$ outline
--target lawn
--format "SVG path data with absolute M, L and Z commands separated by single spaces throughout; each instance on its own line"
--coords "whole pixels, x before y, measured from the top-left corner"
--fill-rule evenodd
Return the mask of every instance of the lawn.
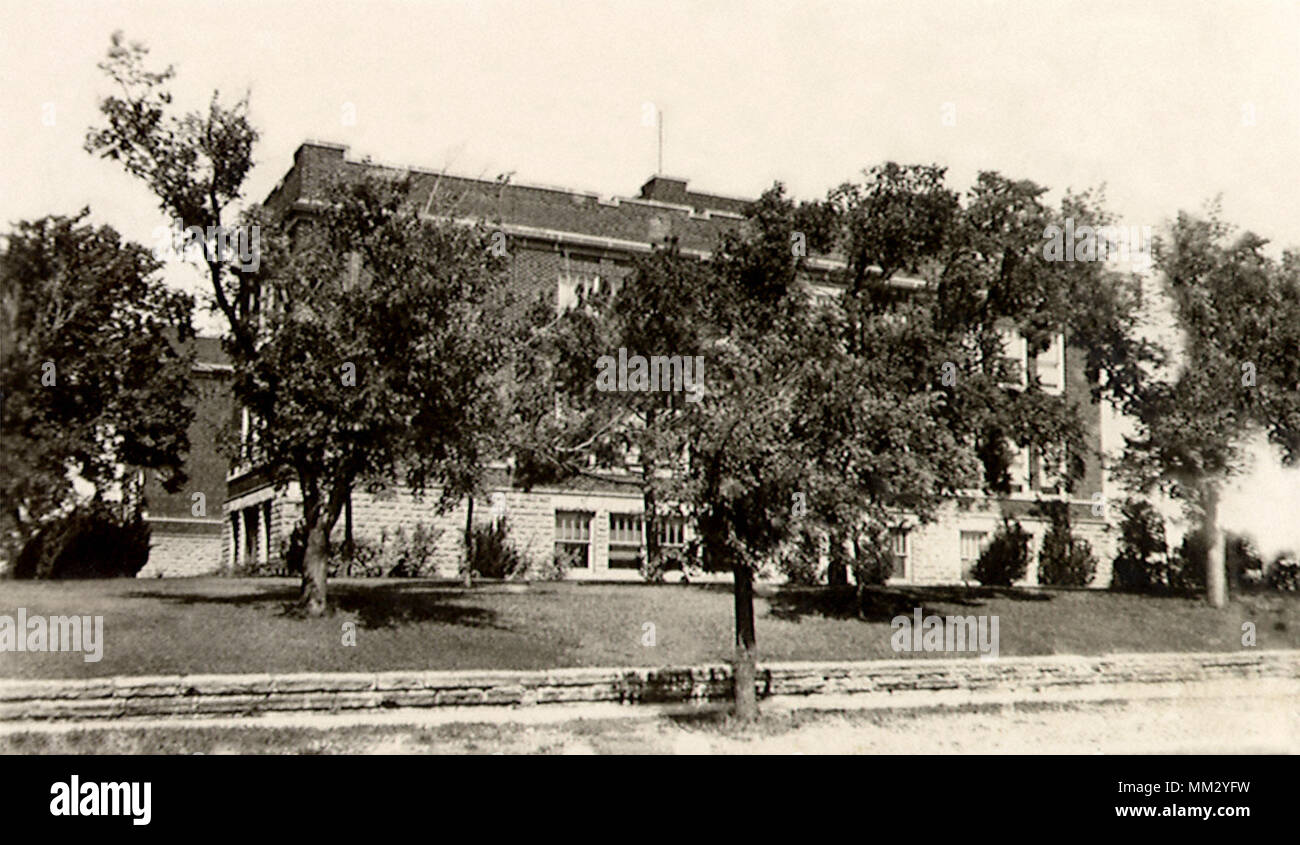
M 572 666 L 678 665 L 727 660 L 732 649 L 732 601 L 729 585 L 539 584 L 528 586 L 483 585 L 468 591 L 444 582 L 404 580 L 340 580 L 331 584 L 332 615 L 308 621 L 287 613 L 298 588 L 290 579 L 197 579 L 54 582 L 0 581 L 0 614 L 13 616 L 20 606 L 30 615 L 103 615 L 105 641 L 102 661 L 88 664 L 79 653 L 0 653 L 0 677 L 43 678 L 145 674 L 395 670 L 400 669 L 533 669 Z M 921 606 L 925 614 L 998 615 L 1001 655 L 1241 650 L 1242 622 L 1255 622 L 1258 648 L 1300 648 L 1300 595 L 1260 593 L 1235 597 L 1227 609 L 1217 612 L 1194 599 L 1124 595 L 1098 591 L 1036 591 L 901 587 L 875 590 L 863 615 L 858 614 L 851 590 L 761 587 L 756 602 L 758 644 L 762 660 L 861 660 L 909 657 L 891 650 L 889 619 Z M 342 630 L 349 621 L 355 625 L 356 646 L 342 645 Z M 654 625 L 654 645 L 646 645 L 647 622 Z

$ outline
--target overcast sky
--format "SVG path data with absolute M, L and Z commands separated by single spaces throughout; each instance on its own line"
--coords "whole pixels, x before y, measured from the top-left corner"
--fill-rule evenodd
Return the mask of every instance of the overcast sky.
M 664 172 L 689 178 L 699 190 L 752 197 L 779 178 L 799 197 L 811 197 L 881 161 L 939 162 L 963 190 L 980 169 L 995 169 L 1057 189 L 1107 184 L 1110 206 L 1132 225 L 1155 225 L 1181 208 L 1197 209 L 1220 192 L 1229 218 L 1283 244 L 1300 244 L 1300 5 L 1295 2 L 867 2 L 475 2 L 20 2 L 0 0 L 5 5 L 0 41 L 3 125 L 0 212 L 5 221 L 91 206 L 96 215 L 143 241 L 162 220 L 144 188 L 80 148 L 107 83 L 97 68 L 114 28 L 149 45 L 157 62 L 176 64 L 178 101 L 199 108 L 214 87 L 233 96 L 251 90 L 253 118 L 262 135 L 248 196 L 261 200 L 290 165 L 293 149 L 307 137 L 349 144 L 354 154 L 479 176 L 512 171 L 517 181 L 568 186 L 612 194 L 632 194 L 656 168 L 656 131 L 642 120 L 649 102 L 665 113 Z M 348 103 L 355 109 L 356 125 L 344 125 Z

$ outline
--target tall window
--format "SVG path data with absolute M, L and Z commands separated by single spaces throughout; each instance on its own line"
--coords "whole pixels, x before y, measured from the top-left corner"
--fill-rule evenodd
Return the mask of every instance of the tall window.
M 591 513 L 574 511 L 557 511 L 555 538 L 557 555 L 569 557 L 573 568 L 590 568 L 591 564 L 590 545 Z
M 637 569 L 644 545 L 643 524 L 641 515 L 610 513 L 609 518 L 610 525 L 609 548 L 609 568 L 614 569 Z
M 909 540 L 908 531 L 902 528 L 891 528 L 890 533 L 891 548 L 895 561 L 893 576 L 902 578 L 906 577 L 908 570 L 907 564 Z
M 988 532 L 980 531 L 961 531 L 960 540 L 961 576 L 963 580 L 974 580 L 974 568 L 988 541 Z

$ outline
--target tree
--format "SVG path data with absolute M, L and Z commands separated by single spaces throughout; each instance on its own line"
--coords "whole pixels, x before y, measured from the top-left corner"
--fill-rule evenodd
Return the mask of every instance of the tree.
M 31 538 L 42 523 L 75 502 L 74 477 L 92 486 L 94 501 L 115 489 L 130 500 L 135 469 L 146 468 L 160 473 L 168 490 L 176 491 L 183 482 L 188 427 L 193 415 L 188 357 L 169 338 L 183 342 L 189 336 L 192 301 L 188 295 L 166 288 L 157 276 L 159 264 L 143 246 L 121 240 L 113 228 L 87 224 L 88 209 L 77 214 L 19 222 L 7 236 L 0 262 L 0 387 L 3 393 L 0 493 L 5 501 L 2 524 L 9 557 Z
M 538 347 L 539 354 L 554 363 L 550 376 L 553 393 L 541 398 L 543 410 L 530 418 L 535 425 L 523 438 L 530 444 L 528 483 L 569 479 L 585 475 L 634 486 L 642 492 L 645 539 L 644 577 L 656 581 L 662 576 L 663 562 L 659 520 L 673 475 L 685 470 L 685 432 L 682 423 L 685 406 L 700 398 L 694 362 L 701 355 L 702 297 L 707 288 L 706 266 L 697 260 L 684 259 L 673 241 L 635 262 L 632 273 L 620 285 L 579 291 L 577 302 L 545 327 L 546 344 Z M 632 360 L 627 385 L 620 385 L 615 367 L 622 360 Z M 644 386 L 630 383 L 644 375 L 648 381 Z M 645 362 L 645 372 L 637 372 L 638 361 Z
M 1283 461 L 1293 464 L 1300 456 L 1300 361 L 1294 353 L 1300 343 L 1300 254 L 1287 251 L 1279 262 L 1264 254 L 1265 240 L 1249 232 L 1238 235 L 1212 211 L 1205 219 L 1182 213 L 1157 245 L 1156 262 L 1176 325 L 1182 334 L 1181 365 L 1174 374 L 1153 373 L 1126 402 L 1125 409 L 1136 421 L 1139 432 L 1127 441 L 1123 469 L 1129 484 L 1143 490 L 1158 489 L 1185 502 L 1199 520 L 1198 534 L 1207 546 L 1205 587 L 1208 602 L 1217 608 L 1226 605 L 1227 587 L 1223 544 L 1218 525 L 1218 501 L 1224 481 L 1244 469 L 1246 441 L 1261 431 L 1281 450 Z
M 433 486 L 440 488 L 439 508 L 445 510 L 477 487 L 488 455 L 483 453 L 484 435 L 502 414 L 501 372 L 508 360 L 508 339 L 487 327 L 500 325 L 507 307 L 502 260 L 491 253 L 490 231 L 418 215 L 410 181 L 364 177 L 331 185 L 317 214 L 292 224 L 266 215 L 257 218 L 267 253 L 254 278 L 262 306 L 257 316 L 261 329 L 252 354 L 233 344 L 235 396 L 251 411 L 253 426 L 245 446 L 247 459 L 299 484 L 302 493 L 304 549 L 301 603 L 306 614 L 319 615 L 326 609 L 327 542 L 345 501 L 358 483 L 374 491 L 402 481 L 417 497 Z
M 248 119 L 248 96 L 229 106 L 223 105 L 218 91 L 214 91 L 206 111 L 172 115 L 173 98 L 168 86 L 175 73 L 171 65 L 161 71 L 148 71 L 144 64 L 149 50 L 139 42 L 126 43 L 121 31 L 113 33 L 106 61 L 98 66 L 116 86 L 117 93 L 101 100 L 99 108 L 108 125 L 89 131 L 85 143 L 86 152 L 119 162 L 128 173 L 144 182 L 159 202 L 159 206 L 186 235 L 186 244 L 198 250 L 209 277 L 213 302 L 224 317 L 233 340 L 248 356 L 254 353 L 256 328 L 250 323 L 256 289 L 252 278 L 257 262 L 245 260 L 236 250 L 225 249 L 233 204 L 241 199 L 244 182 L 252 166 L 252 151 L 258 135 Z

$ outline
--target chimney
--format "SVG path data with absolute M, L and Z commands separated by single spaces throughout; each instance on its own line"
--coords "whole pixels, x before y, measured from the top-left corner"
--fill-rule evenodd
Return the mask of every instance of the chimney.
M 671 177 L 657 175 L 652 177 L 641 187 L 640 198 L 685 205 L 689 204 L 686 190 L 687 180 Z

